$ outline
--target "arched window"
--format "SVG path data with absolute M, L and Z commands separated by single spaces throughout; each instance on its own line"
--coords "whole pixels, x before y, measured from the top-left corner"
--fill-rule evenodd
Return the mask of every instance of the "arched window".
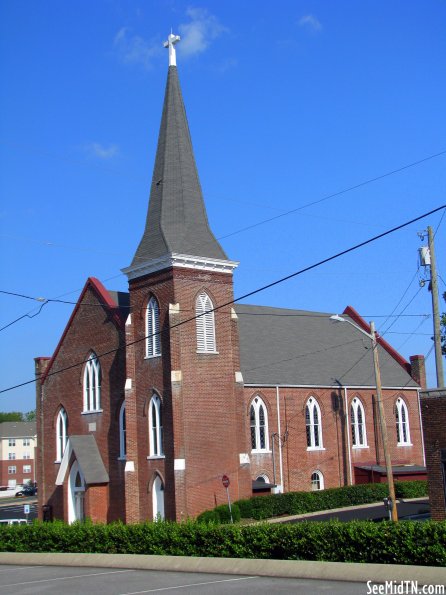
M 70 524 L 76 521 L 83 521 L 85 517 L 84 505 L 85 489 L 85 480 L 77 461 L 75 461 L 72 466 L 69 477 L 69 498 L 68 517 L 68 521 Z
M 159 457 L 164 455 L 163 448 L 162 410 L 160 398 L 155 393 L 150 400 L 148 415 L 149 433 L 149 442 L 150 456 Z
M 311 490 L 314 491 L 323 490 L 324 488 L 324 479 L 323 474 L 319 471 L 317 470 L 312 473 L 311 478 Z
M 162 520 L 165 518 L 164 505 L 164 485 L 159 475 L 157 475 L 153 483 L 152 490 L 152 508 L 153 520 L 156 521 Z
M 196 321 L 197 343 L 197 351 L 202 353 L 211 352 L 216 352 L 215 325 L 215 321 L 212 302 L 207 294 L 203 292 L 197 297 L 196 304 Z
M 119 416 L 119 423 L 120 445 L 120 452 L 119 459 L 126 459 L 126 421 L 125 404 L 125 400 L 121 406 Z
M 365 421 L 365 415 L 364 408 L 361 401 L 356 397 L 352 400 L 350 412 L 351 418 L 352 446 L 358 448 L 367 446 L 366 430 Z
M 146 357 L 153 357 L 161 355 L 160 327 L 159 316 L 159 308 L 157 300 L 153 297 L 148 302 L 146 313 Z
M 396 420 L 397 442 L 398 445 L 411 445 L 410 437 L 409 418 L 407 405 L 403 399 L 399 397 L 396 402 L 395 409 Z
M 266 451 L 269 449 L 268 428 L 268 422 L 266 406 L 260 397 L 256 396 L 252 402 L 250 409 L 251 446 L 253 451 Z
M 322 436 L 321 413 L 319 404 L 318 404 L 314 397 L 310 397 L 307 402 L 305 411 L 306 427 L 307 449 L 323 449 Z
M 61 408 L 58 414 L 56 422 L 56 461 L 59 462 L 61 461 L 64 453 L 67 442 L 67 415 L 65 409 Z
M 96 355 L 93 352 L 89 357 L 84 370 L 84 412 L 92 412 L 101 410 L 101 401 L 100 397 L 101 385 L 101 369 L 99 361 Z

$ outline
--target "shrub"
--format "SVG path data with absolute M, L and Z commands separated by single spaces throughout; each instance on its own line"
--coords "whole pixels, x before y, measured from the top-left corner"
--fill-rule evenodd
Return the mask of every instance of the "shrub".
M 236 501 L 242 518 L 252 518 L 258 520 L 284 515 L 293 515 L 376 502 L 381 501 L 389 494 L 387 484 L 375 483 L 371 484 L 362 484 L 311 492 L 290 492 L 282 494 L 276 494 Z M 427 481 L 411 481 L 409 482 L 395 482 L 396 497 L 401 498 L 409 498 L 427 496 Z
M 221 505 L 210 511 L 206 511 L 202 513 L 197 517 L 197 521 L 203 523 L 219 523 L 226 524 L 231 522 L 231 515 L 228 505 Z M 240 509 L 237 504 L 232 504 L 231 509 L 233 522 L 237 522 L 241 519 Z
M 365 521 L 342 523 L 336 521 L 324 522 L 303 522 L 292 524 L 220 525 L 191 522 L 180 523 L 162 522 L 125 525 L 118 523 L 107 525 L 84 523 L 69 525 L 58 521 L 51 523 L 36 522 L 32 525 L 10 526 L 0 526 L 0 551 L 41 552 L 57 552 L 118 553 L 148 555 L 162 555 L 301 560 L 446 566 L 446 521 L 421 523 L 414 521 L 376 523 Z

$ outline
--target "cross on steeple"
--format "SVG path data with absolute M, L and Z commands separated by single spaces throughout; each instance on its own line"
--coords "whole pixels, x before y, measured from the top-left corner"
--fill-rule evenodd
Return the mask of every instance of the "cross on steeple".
M 180 36 L 176 35 L 175 35 L 171 32 L 166 42 L 163 43 L 164 47 L 169 49 L 169 66 L 176 66 L 176 51 L 174 45 L 178 42 L 180 41 Z

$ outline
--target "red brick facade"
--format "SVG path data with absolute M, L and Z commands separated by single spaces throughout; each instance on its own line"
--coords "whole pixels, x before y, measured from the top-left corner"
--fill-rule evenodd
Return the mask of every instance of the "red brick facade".
M 426 463 L 428 475 L 428 487 L 432 519 L 437 520 L 446 520 L 446 435 L 445 431 L 446 413 L 446 389 L 434 389 L 421 392 L 421 407 L 423 423 L 425 454 L 426 452 Z

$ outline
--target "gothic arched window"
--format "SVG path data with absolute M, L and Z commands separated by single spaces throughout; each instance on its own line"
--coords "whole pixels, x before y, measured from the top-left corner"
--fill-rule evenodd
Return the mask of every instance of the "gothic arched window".
M 353 447 L 363 447 L 367 446 L 366 430 L 365 419 L 365 413 L 363 405 L 359 398 L 355 397 L 352 402 L 350 411 L 351 417 L 351 423 L 352 443 Z
M 162 415 L 162 410 L 161 401 L 158 395 L 153 394 L 149 404 L 148 414 L 149 434 L 149 448 L 150 456 L 164 456 L 163 447 L 163 438 Z
M 64 453 L 67 442 L 67 414 L 64 408 L 62 407 L 59 412 L 56 421 L 56 461 L 59 462 L 61 461 Z
M 410 437 L 409 418 L 407 405 L 403 399 L 399 397 L 396 402 L 395 409 L 396 422 L 397 442 L 398 445 L 411 445 Z
M 266 451 L 269 449 L 268 430 L 268 420 L 266 406 L 260 397 L 256 396 L 253 400 L 250 407 L 250 420 L 251 442 L 252 451 Z
M 91 353 L 85 366 L 84 371 L 84 381 L 83 386 L 84 398 L 83 402 L 84 412 L 92 412 L 101 410 L 101 369 L 99 361 L 97 357 L 94 353 Z
M 126 458 L 126 421 L 125 400 L 123 402 L 120 409 L 119 418 L 119 435 L 120 453 L 119 458 L 124 459 Z
M 318 402 L 312 397 L 310 397 L 307 402 L 305 410 L 306 431 L 307 445 L 307 449 L 323 449 L 322 436 L 321 411 Z

